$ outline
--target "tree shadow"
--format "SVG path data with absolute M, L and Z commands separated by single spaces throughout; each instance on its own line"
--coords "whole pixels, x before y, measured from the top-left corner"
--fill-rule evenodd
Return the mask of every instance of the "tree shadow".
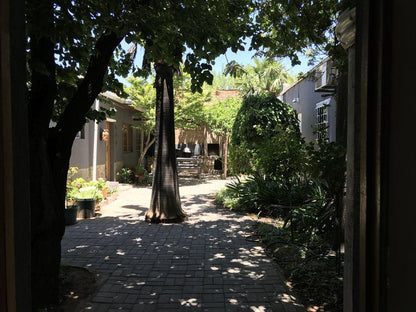
M 179 185 L 180 187 L 185 186 L 192 186 L 197 185 L 204 184 L 206 183 L 208 179 L 205 177 L 200 179 L 195 177 L 187 176 L 180 176 L 179 179 Z
M 195 177 L 194 175 L 188 174 L 190 175 L 182 175 L 178 176 L 179 186 L 191 186 L 203 184 L 207 183 L 207 182 L 216 180 L 221 179 L 219 175 L 207 174 L 203 174 L 202 173 L 201 178 Z M 135 188 L 141 188 L 152 189 L 152 184 L 143 183 L 141 184 L 133 184 L 132 187 Z
M 304 311 L 286 285 L 279 271 L 260 245 L 246 238 L 252 233 L 254 223 L 250 218 L 236 215 L 229 211 L 216 211 L 212 207 L 212 196 L 205 194 L 185 197 L 184 204 L 185 210 L 192 207 L 189 221 L 178 224 L 147 224 L 141 218 L 105 217 L 80 221 L 75 225 L 67 227 L 62 243 L 62 262 L 69 264 L 84 267 L 104 277 L 103 285 L 84 309 L 92 309 L 104 306 L 110 309 L 132 310 L 135 306 L 143 306 L 152 311 L 162 310 L 170 308 L 179 311 L 189 311 L 193 309 L 235 311 L 286 311 Z M 137 205 L 125 205 L 129 209 L 145 210 Z

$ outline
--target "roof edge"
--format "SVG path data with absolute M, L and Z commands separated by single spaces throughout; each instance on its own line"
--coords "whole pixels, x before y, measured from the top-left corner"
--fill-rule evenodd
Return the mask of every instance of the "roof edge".
M 105 91 L 107 92 L 101 92 L 98 97 L 104 98 L 112 101 L 119 105 L 124 106 L 128 109 L 143 113 L 145 110 L 142 108 L 135 107 L 132 105 L 130 100 L 123 98 L 120 97 L 114 93 L 109 91 Z
M 285 88 L 283 88 L 279 95 L 280 96 L 287 92 L 289 90 L 294 87 L 301 82 L 309 77 L 312 72 L 313 72 L 323 64 L 331 60 L 331 56 L 327 56 L 310 70 L 303 74 L 301 78 L 291 84 L 290 84 Z

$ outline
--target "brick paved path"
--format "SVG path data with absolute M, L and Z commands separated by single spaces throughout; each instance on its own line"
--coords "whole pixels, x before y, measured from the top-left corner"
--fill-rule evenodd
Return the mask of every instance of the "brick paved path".
M 304 311 L 303 307 L 295 303 L 274 263 L 265 253 L 260 244 L 249 238 L 254 223 L 250 218 L 222 210 L 216 211 L 213 201 L 213 193 L 224 186 L 225 182 L 217 180 L 197 185 L 182 186 L 180 190 L 184 209 L 189 216 L 189 220 L 180 224 L 148 224 L 143 221 L 145 212 L 150 201 L 151 188 L 135 188 L 122 192 L 117 200 L 102 209 L 102 215 L 98 218 L 80 221 L 75 225 L 67 227 L 62 243 L 62 263 L 85 267 L 99 275 L 100 284 L 98 292 L 78 311 L 262 311 L 297 312 Z

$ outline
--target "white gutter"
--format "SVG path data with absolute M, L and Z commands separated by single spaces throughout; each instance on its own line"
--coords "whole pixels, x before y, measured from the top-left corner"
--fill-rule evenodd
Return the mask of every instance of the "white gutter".
M 97 122 L 94 122 L 94 128 L 93 147 L 93 171 L 92 180 L 95 181 L 96 181 L 97 177 L 97 160 L 98 136 L 98 126 Z M 99 109 L 99 102 L 97 98 L 94 103 L 94 109 L 97 110 Z

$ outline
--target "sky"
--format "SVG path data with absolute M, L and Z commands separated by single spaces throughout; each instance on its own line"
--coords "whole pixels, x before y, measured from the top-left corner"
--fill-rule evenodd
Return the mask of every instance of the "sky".
M 213 69 L 216 72 L 223 72 L 224 67 L 227 63 L 227 58 L 229 62 L 234 60 L 241 65 L 254 64 L 253 58 L 256 51 L 239 51 L 236 53 L 234 53 L 229 49 L 226 54 L 218 57 L 215 62 Z M 300 72 L 306 73 L 310 69 L 314 66 L 308 65 L 308 61 L 306 57 L 302 55 L 298 55 L 302 65 L 297 65 L 293 67 L 291 65 L 290 58 L 283 58 L 280 62 L 291 74 L 295 76 Z
M 213 67 L 213 71 L 217 73 L 222 73 L 224 68 L 227 63 L 233 60 L 242 65 L 254 64 L 253 58 L 256 51 L 248 51 L 249 44 L 246 44 L 246 51 L 239 51 L 236 53 L 232 52 L 230 48 L 226 54 L 220 56 L 215 60 L 215 64 Z M 279 61 L 294 77 L 300 72 L 305 73 L 314 66 L 308 65 L 308 61 L 306 57 L 300 54 L 298 56 L 301 62 L 301 65 L 291 66 L 290 58 L 284 58 Z M 137 66 L 141 66 L 141 64 L 143 53 L 143 48 L 139 46 L 137 53 L 136 60 L 135 62 Z M 119 80 L 126 85 L 130 84 L 123 78 L 119 76 Z M 129 45 L 124 42 L 123 41 L 122 45 L 124 49 L 128 50 Z

